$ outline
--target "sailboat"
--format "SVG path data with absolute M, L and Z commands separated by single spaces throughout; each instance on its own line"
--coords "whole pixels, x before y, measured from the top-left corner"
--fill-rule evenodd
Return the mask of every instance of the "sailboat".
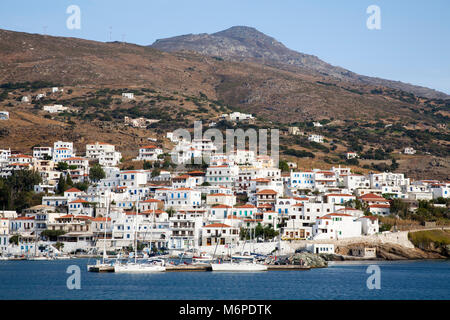
M 108 271 L 108 272 L 112 271 L 112 264 L 106 262 L 107 257 L 106 250 L 106 233 L 108 217 L 110 216 L 110 212 L 111 200 L 109 196 L 107 215 L 105 222 L 104 228 L 103 251 L 102 260 L 96 259 L 96 264 L 92 265 L 87 265 L 87 271 L 92 272 L 101 272 Z
M 257 263 L 255 258 L 252 256 L 233 256 L 231 253 L 231 244 L 230 246 L 230 254 L 231 260 L 228 262 L 220 263 L 220 259 L 218 263 L 211 263 L 212 272 L 213 271 L 239 272 L 247 272 L 266 271 L 268 270 L 267 266 L 262 264 Z M 242 258 L 245 257 L 245 259 Z M 244 244 L 245 246 L 245 241 Z
M 137 216 L 139 208 L 139 197 L 136 205 L 135 228 L 135 244 L 134 261 L 129 261 L 125 263 L 114 263 L 114 271 L 117 273 L 143 273 L 164 272 L 166 269 L 164 260 L 158 261 L 152 261 L 151 263 L 147 263 L 137 262 Z M 151 247 L 151 238 L 150 240 L 150 249 Z M 153 214 L 154 216 L 154 209 Z

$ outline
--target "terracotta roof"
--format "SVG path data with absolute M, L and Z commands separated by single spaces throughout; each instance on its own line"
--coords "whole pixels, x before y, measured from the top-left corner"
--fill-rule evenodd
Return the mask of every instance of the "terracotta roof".
M 205 226 L 205 228 L 230 228 L 231 226 L 221 223 L 213 223 L 215 224 L 210 224 Z
M 78 199 L 76 200 L 75 200 L 69 203 L 89 203 L 89 202 L 83 199 Z
M 163 201 L 155 199 L 147 199 L 140 202 L 143 203 L 156 203 L 163 202 Z
M 191 177 L 188 175 L 182 175 L 178 176 L 171 179 L 176 180 L 187 179 Z
M 233 208 L 255 208 L 255 209 L 257 208 L 253 205 L 249 204 L 244 204 L 246 205 L 236 206 Z
M 351 217 L 353 216 L 349 214 L 337 213 L 332 213 L 325 215 L 328 216 L 347 216 Z
M 266 189 L 262 190 L 256 193 L 257 194 L 277 194 L 277 192 L 273 190 L 269 189 Z
M 372 204 L 374 205 L 369 205 L 370 208 L 390 208 L 390 205 L 388 204 Z
M 76 188 L 71 188 L 65 191 L 66 192 L 78 192 L 76 193 L 82 192 L 82 191 Z
M 387 201 L 386 199 L 381 196 L 377 195 L 378 194 L 369 193 L 367 194 L 365 194 L 359 197 L 359 199 L 364 200 L 369 200 L 373 199 L 378 200 Z
M 110 218 L 102 217 L 95 217 L 97 218 L 93 218 L 92 221 L 111 221 L 111 220 Z
M 11 155 L 10 158 L 34 158 L 31 156 L 22 154 L 19 154 L 15 155 Z
M 233 195 L 221 193 L 216 193 L 214 194 L 209 194 L 206 196 L 231 196 Z
M 140 213 L 138 214 L 145 215 L 154 214 L 159 215 L 163 213 L 165 213 L 165 211 L 161 210 L 145 210 L 147 211 L 143 211 Z

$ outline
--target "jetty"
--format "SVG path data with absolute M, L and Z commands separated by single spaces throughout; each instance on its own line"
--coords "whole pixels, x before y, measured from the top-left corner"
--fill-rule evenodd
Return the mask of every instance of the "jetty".
M 201 272 L 212 271 L 212 268 L 210 264 L 206 264 L 202 265 L 166 265 L 166 272 Z M 294 265 L 267 265 L 269 271 L 306 271 L 312 268 L 308 266 Z M 114 266 L 94 266 L 89 270 L 92 272 L 104 273 L 107 272 L 114 272 Z

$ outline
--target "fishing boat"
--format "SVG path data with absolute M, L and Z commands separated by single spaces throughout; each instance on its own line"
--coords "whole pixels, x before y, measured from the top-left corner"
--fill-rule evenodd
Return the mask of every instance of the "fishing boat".
M 205 252 L 201 252 L 198 254 L 193 256 L 192 259 L 193 263 L 205 263 L 210 262 L 213 260 L 213 256 Z

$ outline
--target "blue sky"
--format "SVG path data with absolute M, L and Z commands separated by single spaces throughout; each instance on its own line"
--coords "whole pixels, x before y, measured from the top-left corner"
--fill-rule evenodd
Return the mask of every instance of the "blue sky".
M 315 55 L 327 62 L 358 73 L 430 87 L 450 94 L 450 0 L 416 1 L 397 0 L 393 1 L 359 0 L 229 0 L 225 1 L 205 0 L 133 0 L 125 1 L 103 0 L 47 0 L 31 1 L 0 1 L 0 28 L 33 33 L 43 33 L 45 25 L 48 35 L 76 37 L 100 41 L 108 41 L 111 26 L 112 40 L 121 41 L 124 34 L 127 42 L 145 45 L 153 43 L 156 39 L 191 33 L 212 33 L 237 25 L 252 26 L 284 43 L 287 47 L 301 52 Z M 370 5 L 378 5 L 381 10 L 381 30 L 369 30 L 366 26 L 367 15 L 366 8 Z M 81 30 L 69 30 L 66 26 L 67 15 L 66 10 L 69 5 L 78 5 L 81 10 Z

